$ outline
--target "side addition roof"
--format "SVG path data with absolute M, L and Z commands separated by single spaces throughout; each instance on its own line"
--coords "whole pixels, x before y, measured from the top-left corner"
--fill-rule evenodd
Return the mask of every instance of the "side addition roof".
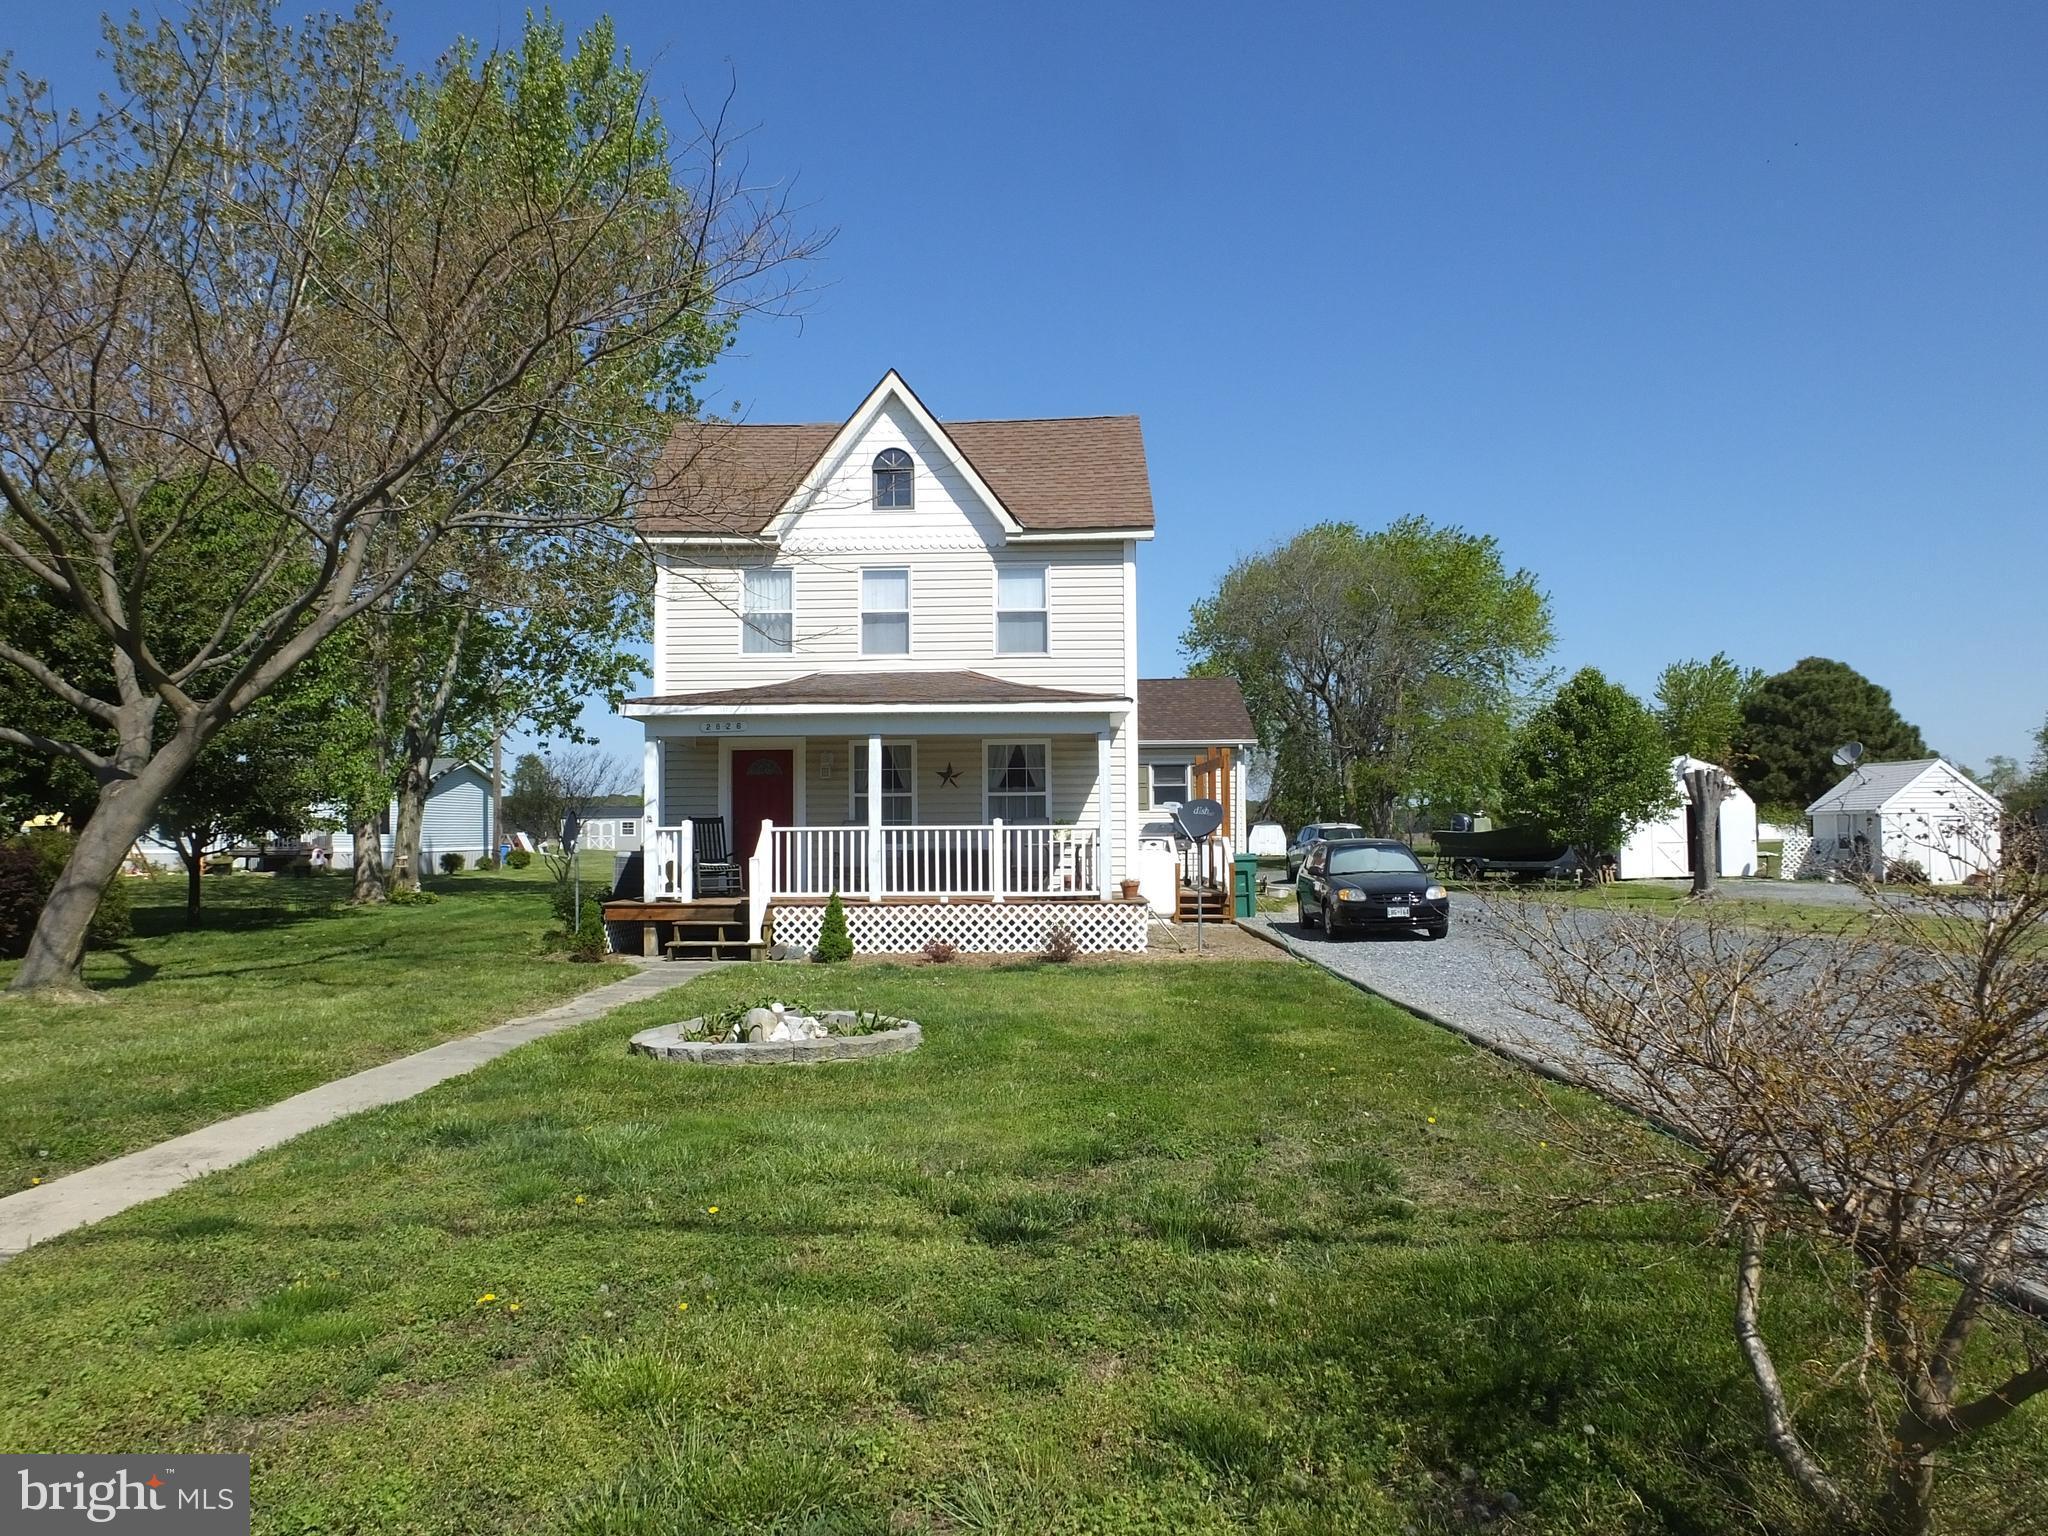
M 1215 743 L 1237 745 L 1253 745 L 1258 737 L 1237 681 L 1223 676 L 1139 679 L 1137 719 L 1139 743 Z
M 639 531 L 651 537 L 753 538 L 763 535 L 818 468 L 821 459 L 855 420 L 871 414 L 880 399 L 893 395 L 926 419 L 995 498 L 1000 512 L 1026 532 L 1150 531 L 1155 523 L 1140 421 L 1133 415 L 1007 420 L 935 421 L 892 369 L 846 422 L 794 424 L 680 422 L 671 433 L 637 517 Z

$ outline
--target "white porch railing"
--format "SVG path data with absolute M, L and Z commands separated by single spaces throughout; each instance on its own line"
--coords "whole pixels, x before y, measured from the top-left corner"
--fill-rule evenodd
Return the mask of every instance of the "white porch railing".
M 1040 825 L 1009 825 L 997 821 L 987 824 L 885 826 L 880 833 L 879 861 L 870 863 L 868 827 L 779 827 L 767 822 L 744 881 L 749 898 L 824 898 L 836 891 L 844 898 L 979 898 L 999 901 L 1012 896 L 1095 895 L 1103 889 L 1099 831 L 1093 828 Z M 655 828 L 648 843 L 643 888 L 647 900 L 690 900 L 696 896 L 693 824 L 687 820 L 677 826 Z
M 1180 879 L 1184 885 L 1200 888 L 1213 886 L 1230 891 L 1233 878 L 1234 851 L 1228 838 L 1218 835 L 1197 843 L 1185 843 L 1179 850 Z
M 767 834 L 772 851 L 766 872 L 773 898 L 822 898 L 836 890 L 842 897 L 1004 900 L 1012 896 L 1091 895 L 1100 893 L 1099 835 L 1095 829 L 1036 825 L 1008 826 L 998 820 L 988 824 L 885 826 L 871 860 L 868 828 L 771 828 Z

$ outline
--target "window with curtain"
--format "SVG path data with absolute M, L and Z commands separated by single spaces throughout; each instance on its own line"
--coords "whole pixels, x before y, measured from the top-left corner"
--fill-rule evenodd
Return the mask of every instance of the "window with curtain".
M 787 569 L 755 568 L 743 572 L 742 615 L 743 651 L 751 653 L 787 653 L 793 650 L 793 572 Z
M 882 822 L 886 825 L 908 825 L 914 822 L 914 795 L 915 748 L 913 744 L 892 745 L 885 743 L 882 749 Z M 856 825 L 865 825 L 868 817 L 868 745 L 865 740 L 851 743 L 852 779 L 852 798 L 851 821 Z
M 988 743 L 986 750 L 986 808 L 988 816 L 1010 823 L 1045 823 L 1049 821 L 1047 750 L 1044 742 Z
M 1150 767 L 1151 791 L 1151 808 L 1158 809 L 1185 804 L 1189 797 L 1190 764 L 1185 763 L 1152 763 Z
M 864 654 L 908 654 L 910 649 L 910 577 L 908 569 L 864 569 L 861 582 L 861 648 Z
M 873 506 L 878 509 L 912 508 L 913 503 L 914 464 L 911 455 L 899 448 L 889 448 L 879 453 L 873 463 Z
M 1013 654 L 1044 653 L 1048 651 L 1047 579 L 1044 566 L 1000 566 L 997 572 L 997 614 L 996 649 L 998 653 Z

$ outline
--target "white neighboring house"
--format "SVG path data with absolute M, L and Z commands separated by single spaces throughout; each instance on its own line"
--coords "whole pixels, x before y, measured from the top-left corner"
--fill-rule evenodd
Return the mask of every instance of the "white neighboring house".
M 1683 776 L 1696 769 L 1717 769 L 1728 779 L 1718 817 L 1718 876 L 1747 877 L 1758 874 L 1758 814 L 1755 802 L 1716 765 L 1684 755 L 1671 760 L 1671 774 L 1680 802 L 1659 819 L 1636 826 L 1618 853 L 1616 876 L 1623 880 L 1646 878 L 1689 878 L 1692 874 L 1690 831 L 1696 812 Z
M 430 768 L 430 785 L 422 813 L 421 850 L 422 874 L 437 873 L 442 853 L 460 853 L 468 866 L 488 851 L 495 854 L 497 840 L 491 834 L 490 772 L 472 761 L 445 758 L 435 759 Z M 345 827 L 326 835 L 335 868 L 351 868 L 354 861 L 355 840 Z M 394 798 L 379 819 L 381 855 L 387 866 L 392 855 L 398 802 Z M 334 808 L 326 808 L 331 819 L 340 819 Z
M 1997 867 L 2003 803 L 1946 760 L 1931 758 L 1904 762 L 1862 764 L 1806 809 L 1813 836 L 1812 859 L 1817 867 L 1882 872 L 1896 860 L 1913 860 L 1935 884 L 1956 884 Z
M 647 903 L 745 899 L 748 937 L 812 947 L 829 894 L 842 895 L 857 949 L 900 952 L 941 937 L 966 950 L 1035 950 L 1061 925 L 1086 949 L 1143 949 L 1148 911 L 1120 890 L 1135 873 L 1143 809 L 1218 742 L 1166 742 L 1148 761 L 1137 724 L 1136 547 L 1153 536 L 1153 509 L 1139 421 L 1131 416 L 940 422 L 891 370 L 843 422 L 800 425 L 684 423 L 674 433 L 638 525 L 656 560 L 652 690 L 623 709 L 645 727 L 644 798 L 653 822 L 643 889 Z M 1227 883 L 1230 839 L 1216 838 L 1196 876 Z M 720 842 L 738 866 L 736 882 L 697 867 Z

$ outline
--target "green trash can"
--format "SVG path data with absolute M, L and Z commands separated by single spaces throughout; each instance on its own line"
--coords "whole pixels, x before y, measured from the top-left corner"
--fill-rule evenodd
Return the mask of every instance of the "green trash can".
M 1254 855 L 1240 854 L 1234 857 L 1234 875 L 1233 884 L 1236 918 L 1249 919 L 1257 914 L 1257 881 L 1258 859 Z

